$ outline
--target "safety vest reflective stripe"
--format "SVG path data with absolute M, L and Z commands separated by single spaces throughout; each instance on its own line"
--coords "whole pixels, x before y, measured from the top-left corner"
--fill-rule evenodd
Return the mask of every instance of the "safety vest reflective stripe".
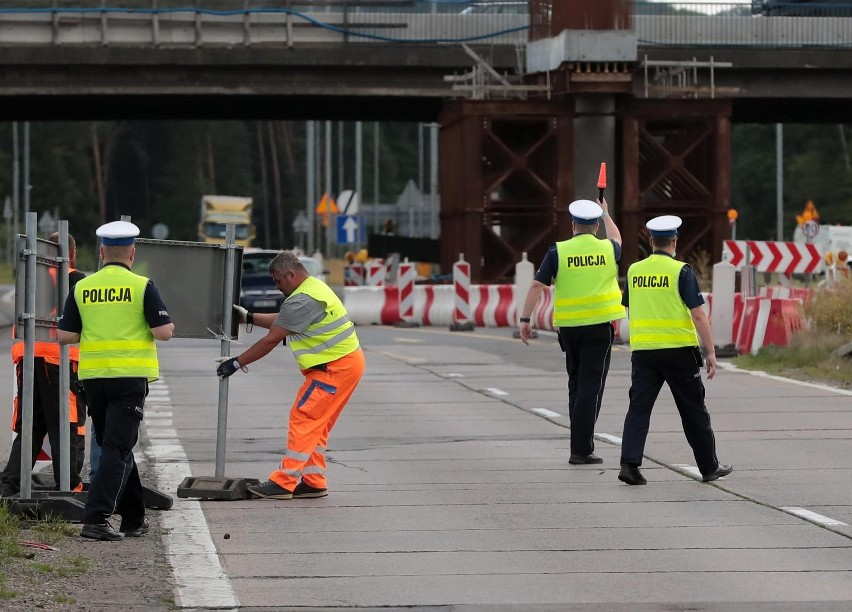
M 630 302 L 629 314 L 630 342 L 632 350 L 648 350 L 694 346 L 698 346 L 698 338 L 689 310 L 680 297 L 678 280 L 681 270 L 685 264 L 665 255 L 653 255 L 648 258 L 632 265 L 628 271 L 627 278 Z M 652 277 L 660 281 L 653 284 L 640 282 L 641 277 Z
M 113 369 L 122 368 L 145 369 L 152 369 L 158 367 L 158 358 L 150 358 L 125 357 L 112 355 L 104 358 L 88 357 L 86 361 L 87 370 L 96 369 Z M 129 373 L 124 376 L 134 376 Z M 136 374 L 136 376 L 142 376 L 142 374 Z
M 112 340 L 108 341 L 87 341 L 79 343 L 81 348 L 89 352 L 124 350 L 147 350 L 150 346 L 150 342 L 145 340 Z
M 306 466 L 301 472 L 302 475 L 311 474 L 324 474 L 327 469 L 317 466 Z
M 603 295 L 573 298 L 564 298 L 555 300 L 553 305 L 558 306 L 582 305 L 591 304 L 596 304 L 602 301 L 615 300 L 620 300 L 622 296 L 620 291 L 614 291 Z
M 558 263 L 554 295 L 553 325 L 559 327 L 572 327 L 602 323 L 624 318 L 626 312 L 621 304 L 621 294 L 617 280 L 617 269 L 613 244 L 608 240 L 602 240 L 591 234 L 580 234 L 569 240 L 560 242 L 556 246 Z
M 327 341 L 319 343 L 312 347 L 293 351 L 294 356 L 298 359 L 299 356 L 310 353 L 311 354 L 317 354 L 333 347 L 355 333 L 354 327 L 350 326 Z M 310 343 L 310 338 L 305 341 Z

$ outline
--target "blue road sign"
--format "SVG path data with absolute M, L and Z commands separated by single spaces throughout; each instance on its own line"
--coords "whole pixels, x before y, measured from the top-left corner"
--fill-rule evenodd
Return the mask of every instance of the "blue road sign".
M 365 233 L 365 215 L 339 215 L 336 217 L 337 239 L 337 244 L 349 244 L 360 243 L 364 241 Z

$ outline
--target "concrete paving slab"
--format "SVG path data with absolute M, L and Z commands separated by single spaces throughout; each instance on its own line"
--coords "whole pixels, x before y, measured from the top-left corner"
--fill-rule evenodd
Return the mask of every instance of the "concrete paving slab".
M 488 604 L 555 604 L 566 601 L 579 602 L 622 601 L 627 592 L 633 602 L 681 604 L 685 602 L 752 602 L 755 593 L 770 593 L 764 597 L 769 601 L 847 601 L 852 595 L 852 585 L 846 572 L 750 572 L 746 573 L 718 572 L 712 574 L 712 581 L 703 573 L 665 573 L 665 588 L 661 589 L 657 580 L 648 580 L 648 574 L 585 574 L 581 573 L 541 574 L 534 570 L 525 574 L 470 576 L 421 576 L 397 577 L 392 581 L 379 577 L 339 578 L 284 578 L 263 580 L 235 579 L 233 583 L 245 605 L 261 605 L 265 603 L 285 600 L 288 606 L 314 605 L 317 600 L 326 600 L 330 590 L 345 594 L 334 603 L 341 606 L 408 605 L 413 601 L 418 605 Z M 616 592 L 612 587 L 615 580 L 626 590 Z
M 314 554 L 241 554 L 228 558 L 227 567 L 231 578 L 289 576 L 294 577 L 334 577 L 452 575 L 480 575 L 485 567 L 490 574 L 512 574 L 519 570 L 544 574 L 586 573 L 593 574 L 646 573 L 646 567 L 654 567 L 659 572 L 669 573 L 688 572 L 717 573 L 722 569 L 729 572 L 799 572 L 804 567 L 810 572 L 845 571 L 852 565 L 852 549 L 837 550 L 835 555 L 827 556 L 821 551 L 796 549 L 740 549 L 735 556 L 726 550 L 699 549 L 688 550 L 598 550 L 593 554 L 583 551 L 446 552 L 407 553 L 347 553 L 328 558 Z

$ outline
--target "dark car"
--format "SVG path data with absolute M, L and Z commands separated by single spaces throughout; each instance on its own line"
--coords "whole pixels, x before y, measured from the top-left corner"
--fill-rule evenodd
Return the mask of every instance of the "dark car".
M 278 312 L 285 298 L 276 286 L 268 270 L 269 265 L 272 260 L 279 252 L 274 250 L 248 249 L 243 253 L 242 264 L 242 275 L 240 295 L 240 305 L 249 311 L 263 313 Z M 321 265 L 316 259 L 299 256 L 300 261 L 311 275 L 325 281 L 325 275 Z

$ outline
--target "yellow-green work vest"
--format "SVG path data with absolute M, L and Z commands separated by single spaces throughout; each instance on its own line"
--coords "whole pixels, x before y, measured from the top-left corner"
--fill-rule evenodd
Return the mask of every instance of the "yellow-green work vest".
M 684 263 L 665 255 L 652 255 L 647 258 L 630 266 L 627 276 L 629 300 L 629 324 L 630 344 L 632 350 L 646 350 L 698 346 L 698 338 L 690 311 L 679 295 L 678 281 Z
M 602 323 L 624 318 L 626 314 L 621 302 L 622 295 L 617 282 L 617 267 L 613 243 L 608 239 L 599 239 L 591 234 L 579 234 L 568 240 L 556 243 L 558 263 L 555 281 L 553 327 L 572 327 Z
M 357 350 L 360 345 L 353 325 L 344 306 L 333 290 L 320 280 L 309 276 L 291 295 L 304 294 L 325 304 L 325 317 L 317 323 L 313 324 L 302 334 L 289 334 L 289 344 L 300 368 L 305 369 L 341 358 Z
M 99 271 L 77 282 L 73 291 L 82 321 L 78 375 L 79 379 L 134 377 L 144 377 L 152 381 L 159 377 L 158 361 L 155 341 L 144 315 L 144 294 L 149 278 L 135 274 L 121 265 L 107 265 Z

